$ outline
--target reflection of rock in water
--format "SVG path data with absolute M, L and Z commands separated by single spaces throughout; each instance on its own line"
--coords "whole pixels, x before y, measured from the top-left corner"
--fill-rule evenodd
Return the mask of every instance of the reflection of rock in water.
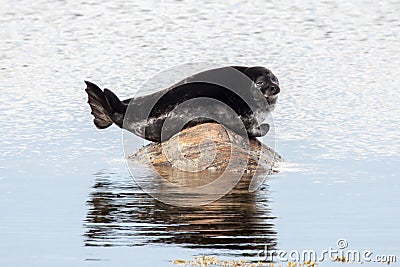
M 282 162 L 281 156 L 270 148 L 255 138 L 250 138 L 236 133 L 217 123 L 205 123 L 184 129 L 163 143 L 152 143 L 140 149 L 128 157 L 128 166 L 142 189 L 162 202 L 176 206 L 197 206 L 207 204 L 227 194 L 240 180 L 249 182 L 249 190 L 254 192 L 262 183 L 266 175 L 274 172 L 273 168 L 277 162 Z M 125 147 L 129 151 L 128 142 Z M 254 179 L 250 178 L 254 175 Z
M 156 244 L 169 244 L 191 248 L 230 249 L 226 254 L 254 255 L 266 245 L 274 247 L 276 241 L 273 221 L 268 204 L 266 186 L 262 187 L 260 191 L 248 193 L 248 182 L 240 182 L 232 192 L 215 202 L 204 206 L 186 208 L 171 206 L 154 199 L 139 189 L 130 177 L 123 178 L 104 173 L 97 173 L 95 185 L 88 201 L 88 211 L 85 223 L 85 246 L 138 246 Z M 222 250 L 214 254 L 224 254 Z

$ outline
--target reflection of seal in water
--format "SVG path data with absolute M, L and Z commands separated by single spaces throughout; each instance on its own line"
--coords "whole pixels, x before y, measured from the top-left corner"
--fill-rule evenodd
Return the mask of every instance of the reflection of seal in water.
M 87 86 L 86 91 L 89 97 L 88 102 L 94 116 L 94 123 L 98 129 L 105 129 L 114 123 L 120 127 L 150 141 L 160 142 L 168 139 L 181 130 L 183 125 L 187 127 L 206 122 L 216 121 L 243 135 L 243 125 L 249 137 L 257 137 L 265 135 L 269 129 L 269 124 L 260 124 L 273 109 L 277 99 L 277 95 L 280 91 L 278 79 L 270 70 L 262 67 L 244 67 L 234 66 L 205 71 L 194 75 L 164 90 L 148 95 L 120 101 L 116 95 L 107 89 L 102 90 L 94 84 L 86 81 Z M 182 105 L 196 99 L 211 99 L 216 101 L 195 101 L 188 105 Z M 180 106 L 179 113 L 175 113 L 178 106 Z M 194 114 L 196 118 L 191 119 Z

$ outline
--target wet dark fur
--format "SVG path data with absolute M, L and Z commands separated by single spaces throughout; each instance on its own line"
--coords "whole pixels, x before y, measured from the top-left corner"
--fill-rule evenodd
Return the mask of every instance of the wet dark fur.
M 213 120 L 199 117 L 189 122 L 185 121 L 191 113 L 203 114 L 199 112 L 212 110 L 215 115 L 222 120 L 224 125 L 239 133 L 244 133 L 240 128 L 243 124 L 248 135 L 254 137 L 265 135 L 269 129 L 269 124 L 264 124 L 255 116 L 254 111 L 264 118 L 273 110 L 280 89 L 278 79 L 268 69 L 261 67 L 252 67 L 234 66 L 230 67 L 210 70 L 190 77 L 167 89 L 145 96 L 120 101 L 114 93 L 107 89 L 102 90 L 93 83 L 86 81 L 88 98 L 95 124 L 97 128 L 104 129 L 115 123 L 116 125 L 150 141 L 160 142 L 166 140 L 182 129 L 182 125 L 188 127 Z M 173 109 L 189 100 L 197 99 L 200 97 L 209 98 L 217 100 L 229 107 L 235 112 L 235 116 L 229 115 L 223 106 L 213 104 L 201 106 L 183 108 L 183 114 L 174 114 Z M 209 77 L 224 81 L 227 85 L 232 79 L 232 86 L 240 86 L 242 94 L 250 94 L 251 90 L 257 90 L 263 94 L 261 98 L 253 101 L 254 97 L 249 96 L 244 99 L 233 91 L 221 85 L 205 82 Z M 232 75 L 240 75 L 239 71 L 244 74 L 250 79 L 245 81 L 233 79 Z M 167 118 L 170 120 L 167 126 L 163 124 Z M 234 68 L 234 71 L 226 72 L 227 68 Z M 227 72 L 230 76 L 222 78 Z M 242 123 L 237 123 L 239 117 Z M 163 135 L 160 134 L 163 126 Z

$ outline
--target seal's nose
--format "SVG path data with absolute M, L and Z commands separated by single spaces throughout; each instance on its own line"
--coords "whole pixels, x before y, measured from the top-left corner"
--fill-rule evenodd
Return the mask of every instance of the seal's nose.
M 280 91 L 280 90 L 279 86 L 275 85 L 271 85 L 273 86 L 270 86 L 270 90 L 273 96 L 274 95 L 275 95 L 279 93 Z

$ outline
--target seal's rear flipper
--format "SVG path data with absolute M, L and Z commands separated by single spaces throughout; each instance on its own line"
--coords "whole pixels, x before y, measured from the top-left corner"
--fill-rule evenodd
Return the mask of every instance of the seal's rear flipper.
M 87 87 L 85 90 L 88 95 L 88 102 L 91 108 L 91 113 L 94 117 L 94 123 L 98 129 L 104 129 L 108 127 L 114 123 L 111 118 L 112 110 L 106 99 L 105 94 L 98 86 L 91 82 L 85 81 Z
M 107 102 L 113 111 L 114 111 L 121 114 L 125 114 L 127 108 L 126 104 L 125 104 L 122 102 L 120 100 L 113 92 L 107 89 L 104 89 L 104 94 L 107 101 Z

